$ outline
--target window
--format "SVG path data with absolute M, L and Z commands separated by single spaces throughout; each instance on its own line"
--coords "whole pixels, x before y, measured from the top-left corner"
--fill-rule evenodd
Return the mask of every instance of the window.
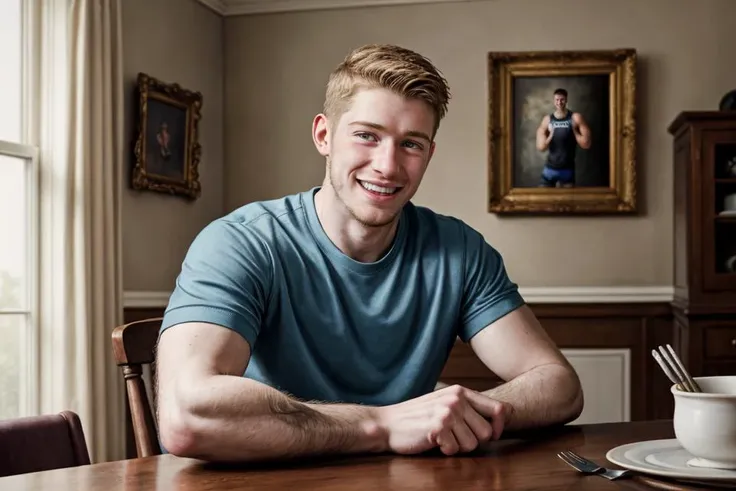
M 35 370 L 37 359 L 36 281 L 37 261 L 37 205 L 38 201 L 37 148 L 28 144 L 27 115 L 24 109 L 29 96 L 24 88 L 29 83 L 25 78 L 26 60 L 24 20 L 26 16 L 23 5 L 24 0 L 1 0 L 0 8 L 0 64 L 3 68 L 0 80 L 0 180 L 0 419 L 34 414 L 37 389 Z

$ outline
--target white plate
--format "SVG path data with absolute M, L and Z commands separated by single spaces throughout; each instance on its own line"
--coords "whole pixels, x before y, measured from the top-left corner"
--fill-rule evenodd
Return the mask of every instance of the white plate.
M 693 466 L 688 463 L 695 458 L 682 447 L 676 439 L 664 439 L 638 442 L 620 446 L 607 451 L 606 458 L 611 462 L 622 467 L 646 474 L 671 478 L 679 480 L 726 483 L 736 485 L 736 470 L 727 470 Z

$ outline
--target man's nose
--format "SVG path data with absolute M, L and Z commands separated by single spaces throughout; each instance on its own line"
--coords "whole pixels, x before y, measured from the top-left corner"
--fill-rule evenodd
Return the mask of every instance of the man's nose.
M 382 146 L 378 148 L 373 160 L 373 164 L 372 167 L 381 174 L 388 177 L 396 175 L 400 168 L 399 158 L 400 160 L 399 150 L 394 142 L 390 141 L 384 141 Z

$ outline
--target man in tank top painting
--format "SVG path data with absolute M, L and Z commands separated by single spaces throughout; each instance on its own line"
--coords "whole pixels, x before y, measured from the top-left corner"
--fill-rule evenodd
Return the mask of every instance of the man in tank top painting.
M 554 91 L 554 99 L 555 111 L 544 117 L 537 131 L 536 141 L 538 151 L 548 150 L 547 158 L 543 169 L 539 187 L 573 187 L 575 182 L 575 156 L 578 145 L 585 150 L 591 147 L 591 133 L 589 127 L 580 113 L 573 112 L 567 108 L 567 100 L 568 94 L 565 89 L 560 88 Z

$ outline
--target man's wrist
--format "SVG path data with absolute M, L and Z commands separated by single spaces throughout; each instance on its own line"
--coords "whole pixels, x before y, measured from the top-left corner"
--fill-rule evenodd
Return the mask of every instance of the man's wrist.
M 503 408 L 502 411 L 505 429 L 513 428 L 514 421 L 514 417 L 516 414 L 516 407 L 503 396 L 499 391 L 502 389 L 497 388 L 491 389 L 481 392 L 485 396 L 501 404 Z
M 368 452 L 379 453 L 385 452 L 389 450 L 389 444 L 388 433 L 379 420 L 378 413 L 380 409 L 372 407 L 366 407 L 365 417 L 358 422 L 360 440 L 362 440 L 363 450 Z
M 514 405 L 508 402 L 502 402 L 504 407 L 504 426 L 507 428 L 514 428 L 514 419 L 516 411 Z
M 357 453 L 380 453 L 389 450 L 387 433 L 379 421 L 379 408 L 375 407 L 347 404 L 340 404 L 336 405 L 330 404 L 310 404 L 310 407 L 323 414 L 344 430 L 347 434 L 351 435 L 351 439 L 349 451 Z

